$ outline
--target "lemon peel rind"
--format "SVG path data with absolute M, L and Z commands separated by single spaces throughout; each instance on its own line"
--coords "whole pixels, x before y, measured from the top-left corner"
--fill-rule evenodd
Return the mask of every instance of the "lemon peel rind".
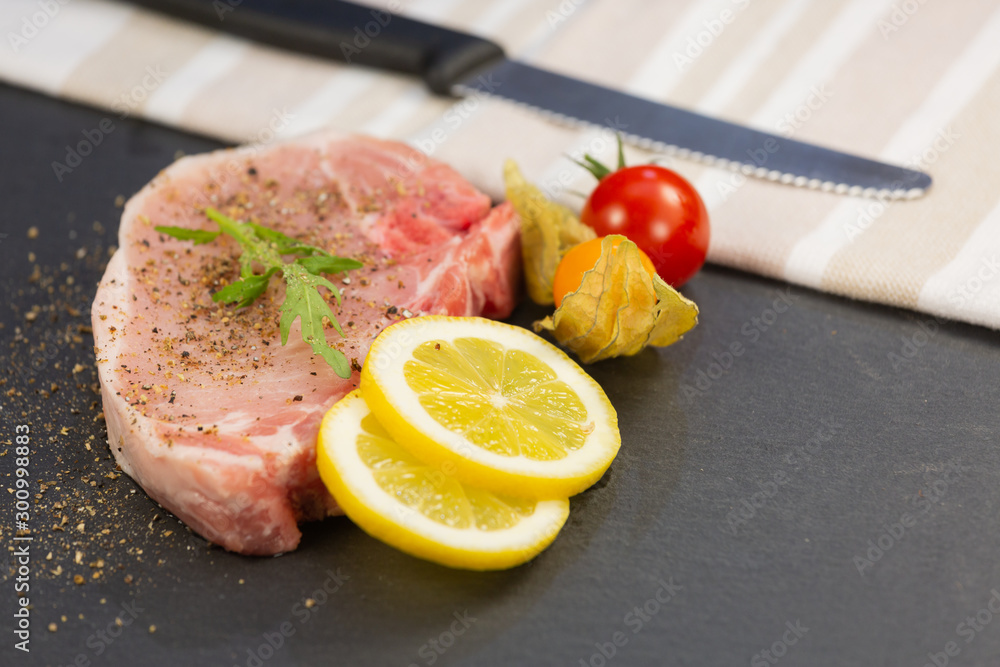
M 464 483 L 499 493 L 525 498 L 542 499 L 566 498 L 583 491 L 601 478 L 616 456 L 621 444 L 616 412 L 599 385 L 559 348 L 520 327 L 477 317 L 424 316 L 403 321 L 389 327 L 373 343 L 361 373 L 360 388 L 365 401 L 378 420 L 400 445 L 422 460 L 447 470 Z M 542 461 L 500 455 L 485 450 L 436 422 L 422 407 L 406 384 L 402 370 L 406 355 L 390 346 L 394 336 L 405 337 L 411 349 L 425 341 L 466 337 L 498 338 L 503 332 L 515 336 L 520 345 L 516 348 L 532 353 L 553 368 L 559 378 L 567 381 L 583 402 L 594 427 L 584 446 L 558 460 Z M 451 330 L 445 333 L 435 324 L 446 322 Z
M 361 460 L 357 452 L 356 438 L 361 434 L 360 421 L 370 411 L 359 390 L 354 390 L 329 410 L 322 422 L 317 447 L 317 465 L 322 480 L 346 515 L 367 534 L 413 556 L 451 567 L 480 571 L 512 568 L 530 560 L 552 543 L 569 517 L 569 502 L 566 498 L 538 501 L 532 514 L 524 518 L 515 527 L 490 531 L 475 529 L 458 529 L 444 526 L 399 502 L 376 484 L 371 470 Z

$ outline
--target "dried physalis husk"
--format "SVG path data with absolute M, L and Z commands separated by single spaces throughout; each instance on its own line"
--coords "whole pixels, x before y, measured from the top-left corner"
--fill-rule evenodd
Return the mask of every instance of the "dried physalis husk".
M 566 207 L 551 201 L 535 186 L 527 182 L 513 160 L 507 160 L 504 166 L 504 177 L 507 197 L 520 217 L 521 223 L 521 240 L 523 267 L 528 293 L 532 300 L 541 305 L 554 304 L 552 284 L 554 275 L 563 254 L 577 244 L 595 238 L 594 230 L 581 223 L 571 210 Z
M 567 294 L 554 314 L 534 324 L 535 331 L 547 330 L 552 332 L 559 343 L 576 353 L 580 360 L 587 363 L 614 357 L 635 355 L 648 345 L 667 346 L 677 341 L 697 324 L 698 309 L 696 304 L 682 295 L 657 276 L 650 276 L 642 264 L 639 248 L 632 242 L 613 235 L 603 238 L 600 257 L 593 269 L 584 272 L 580 287 L 574 292 Z

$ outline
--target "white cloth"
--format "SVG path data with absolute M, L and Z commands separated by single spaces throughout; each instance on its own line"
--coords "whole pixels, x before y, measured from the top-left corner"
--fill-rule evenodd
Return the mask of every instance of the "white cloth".
M 920 200 L 885 204 L 753 180 L 683 161 L 666 161 L 694 182 L 709 205 L 712 225 L 711 261 L 835 293 L 1000 328 L 1000 121 L 1000 7 L 988 0 L 957 0 L 947 3 L 901 3 L 890 0 L 679 0 L 653 3 L 642 0 L 469 0 L 374 0 L 369 4 L 489 36 L 515 56 L 554 70 L 801 139 L 927 170 L 936 178 L 932 192 Z M 0 6 L 0 79 L 111 110 L 108 115 L 132 114 L 235 142 L 267 141 L 324 127 L 404 139 L 450 163 L 494 196 L 501 195 L 501 165 L 506 156 L 518 160 L 527 176 L 556 195 L 590 187 L 589 176 L 563 156 L 587 151 L 611 159 L 615 148 L 608 133 L 563 128 L 503 102 L 433 98 L 415 79 L 315 59 L 253 44 L 107 0 L 5 0 Z M 633 161 L 651 157 L 631 149 Z

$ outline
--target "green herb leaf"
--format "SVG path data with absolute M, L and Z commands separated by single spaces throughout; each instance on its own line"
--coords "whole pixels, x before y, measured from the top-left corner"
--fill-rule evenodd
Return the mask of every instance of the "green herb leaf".
M 302 265 L 290 264 L 285 269 L 286 296 L 281 308 L 280 328 L 282 344 L 287 342 L 291 327 L 295 320 L 301 318 L 300 327 L 303 340 L 310 345 L 315 354 L 322 356 L 333 369 L 342 377 L 349 377 L 351 370 L 343 354 L 327 345 L 323 321 L 323 317 L 327 318 L 342 337 L 343 332 L 327 302 L 319 293 L 316 288 L 323 285 L 336 295 L 339 303 L 340 294 L 336 287 L 326 279 L 310 273 Z
M 252 228 L 255 234 L 261 239 L 273 244 L 280 255 L 295 254 L 302 254 L 308 256 L 315 254 L 329 256 L 325 251 L 303 243 L 280 232 L 256 223 L 250 222 L 244 224 Z
M 227 303 L 238 302 L 235 307 L 240 308 L 248 306 L 266 291 L 271 277 L 279 270 L 275 267 L 271 267 L 265 274 L 247 276 L 219 290 L 212 295 L 213 301 Z
M 328 345 L 325 332 L 324 319 L 328 320 L 336 331 L 343 337 L 343 331 L 320 288 L 328 289 L 340 304 L 342 296 L 336 286 L 320 274 L 332 274 L 360 268 L 362 264 L 356 260 L 334 256 L 321 249 L 301 242 L 278 231 L 253 222 L 238 222 L 211 207 L 204 211 L 208 218 L 219 224 L 219 231 L 214 232 L 174 227 L 155 227 L 156 230 L 182 240 L 192 240 L 196 245 L 210 242 L 223 233 L 231 237 L 241 246 L 240 265 L 240 279 L 214 293 L 212 297 L 215 302 L 234 303 L 238 309 L 248 306 L 265 293 L 272 277 L 280 271 L 286 284 L 285 298 L 280 307 L 280 332 L 282 345 L 286 345 L 293 323 L 299 319 L 302 339 L 343 378 L 350 377 L 352 369 L 342 352 Z M 296 260 L 285 262 L 286 255 L 297 255 Z M 264 273 L 255 273 L 255 267 L 263 267 Z
M 349 270 L 361 268 L 363 265 L 359 262 L 355 260 L 346 258 L 325 255 L 323 256 L 313 256 L 296 259 L 296 263 L 302 265 L 308 271 L 313 274 L 325 273 L 332 274 L 343 272 Z
M 155 226 L 154 230 L 180 240 L 189 240 L 193 241 L 195 245 L 199 245 L 211 242 L 220 235 L 220 232 L 216 232 L 201 230 L 196 230 L 187 228 L 171 226 Z

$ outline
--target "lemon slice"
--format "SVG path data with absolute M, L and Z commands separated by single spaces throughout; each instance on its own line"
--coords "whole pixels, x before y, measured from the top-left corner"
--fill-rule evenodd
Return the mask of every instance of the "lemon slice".
M 400 443 L 420 459 L 437 466 L 450 466 L 457 478 L 480 487 L 516 496 L 538 498 L 568 497 L 586 489 L 603 475 L 619 450 L 620 440 L 616 413 L 600 386 L 562 351 L 523 328 L 480 318 L 429 316 L 406 320 L 385 329 L 373 342 L 361 373 L 361 394 L 380 423 Z
M 423 463 L 397 444 L 380 425 L 356 390 L 337 403 L 325 416 L 320 429 L 317 450 L 317 464 L 322 479 L 348 517 L 369 534 L 409 554 L 449 566 L 477 570 L 510 568 L 531 559 L 552 542 L 568 517 L 569 503 L 567 499 L 538 501 L 502 496 L 462 484 L 440 470 Z

